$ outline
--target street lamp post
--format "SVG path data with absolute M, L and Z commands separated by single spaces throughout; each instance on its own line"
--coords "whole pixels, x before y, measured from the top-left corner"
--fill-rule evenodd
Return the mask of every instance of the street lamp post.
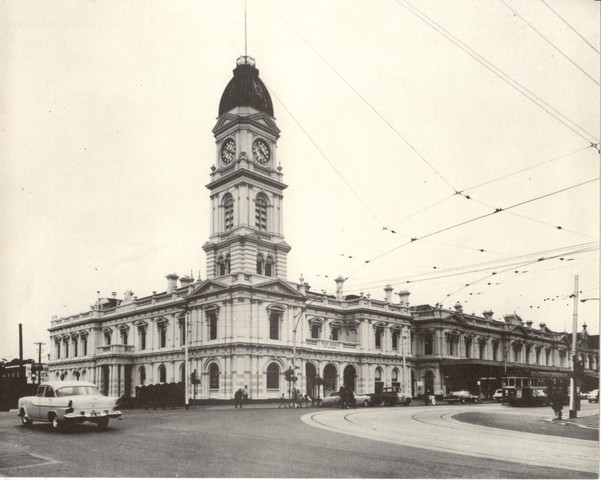
M 576 381 L 576 367 L 577 357 L 576 353 L 577 343 L 577 328 L 578 306 L 578 290 L 579 278 L 577 274 L 574 279 L 574 293 L 573 295 L 574 299 L 573 314 L 572 337 L 572 374 L 570 378 L 570 391 L 569 418 L 577 418 Z
M 190 376 L 189 374 L 188 359 L 189 327 L 190 324 L 189 319 L 190 311 L 186 308 L 184 315 L 184 336 L 185 334 L 184 343 L 184 372 L 185 394 L 185 409 L 188 410 L 189 408 L 189 396 Z
M 406 356 L 406 345 L 405 345 L 407 337 L 405 328 L 403 325 L 402 330 L 402 354 L 403 374 L 403 378 L 402 393 L 406 395 L 407 393 L 407 379 Z

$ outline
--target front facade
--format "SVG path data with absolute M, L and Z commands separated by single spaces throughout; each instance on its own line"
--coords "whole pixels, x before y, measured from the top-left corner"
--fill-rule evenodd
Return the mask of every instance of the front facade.
M 201 378 L 195 398 L 223 400 L 232 398 L 237 389 L 246 386 L 251 399 L 274 399 L 289 391 L 283 372 L 292 365 L 295 369 L 298 388 L 312 395 L 323 395 L 349 384 L 359 393 L 373 392 L 383 386 L 397 386 L 410 395 L 471 385 L 474 375 L 495 377 L 503 366 L 531 365 L 534 357 L 540 367 L 563 373 L 568 372 L 570 354 L 565 335 L 521 325 L 521 319 L 499 322 L 492 320 L 492 313 L 477 318 L 431 306 L 409 307 L 409 292 L 401 291 L 393 298 L 392 287 L 386 286 L 381 300 L 365 295 L 343 295 L 344 278 L 336 279 L 336 296 L 314 293 L 302 278 L 296 283 L 287 280 L 287 256 L 291 248 L 285 241 L 283 231 L 285 183 L 277 147 L 280 132 L 275 122 L 271 98 L 251 57 L 241 57 L 221 98 L 218 120 L 213 130 L 216 143 L 216 162 L 211 168 L 209 185 L 211 222 L 208 241 L 202 246 L 206 256 L 206 281 L 169 274 L 165 291 L 137 299 L 130 290 L 120 300 L 115 296 L 99 300 L 87 313 L 52 320 L 49 379 L 83 379 L 97 383 L 105 394 L 130 397 L 135 396 L 135 386 L 188 381 L 193 371 Z M 590 355 L 590 372 L 598 372 L 598 350 Z M 185 365 L 184 346 L 188 346 L 189 364 Z

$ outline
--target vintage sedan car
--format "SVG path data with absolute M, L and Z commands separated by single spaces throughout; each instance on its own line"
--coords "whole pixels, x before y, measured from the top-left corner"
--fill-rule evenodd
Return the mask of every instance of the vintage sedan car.
M 378 392 L 369 394 L 371 406 L 388 406 L 403 405 L 407 406 L 411 404 L 412 400 L 412 397 L 401 392 L 399 387 L 383 387 Z
M 455 403 L 459 403 L 463 404 L 469 402 L 474 403 L 478 403 L 479 397 L 475 395 L 472 395 L 469 391 L 465 390 L 461 390 L 459 391 L 453 391 L 448 395 L 444 396 L 444 401 L 450 404 Z
M 503 400 L 503 389 L 501 388 L 502 389 L 497 389 L 493 395 L 492 399 L 498 402 L 502 402 Z
M 338 392 L 333 392 L 322 400 L 321 406 L 330 407 L 341 407 L 341 403 L 340 398 Z M 367 395 L 363 395 L 355 393 L 354 396 L 355 402 L 355 406 L 362 406 L 367 407 L 370 403 L 370 397 Z
M 34 421 L 50 423 L 55 430 L 65 426 L 76 423 L 91 422 L 97 424 L 101 429 L 106 429 L 110 419 L 120 418 L 123 414 L 120 410 L 119 397 L 108 397 L 101 394 L 95 384 L 82 381 L 52 381 L 41 384 L 38 388 L 36 396 L 23 397 L 18 400 L 18 414 L 21 418 L 23 425 L 29 425 Z
M 595 389 L 587 393 L 587 398 L 589 403 L 599 403 L 599 389 Z

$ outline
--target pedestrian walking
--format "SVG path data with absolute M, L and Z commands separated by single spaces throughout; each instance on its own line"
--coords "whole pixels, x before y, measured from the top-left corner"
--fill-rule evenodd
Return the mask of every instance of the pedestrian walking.
M 238 408 L 238 405 L 241 409 L 242 407 L 242 398 L 243 392 L 241 388 L 235 392 L 234 398 L 235 408 Z
M 344 409 L 347 408 L 346 391 L 345 386 L 341 386 L 338 393 L 339 399 L 339 406 Z
M 552 401 L 551 405 L 554 412 L 555 416 L 554 420 L 561 420 L 562 418 L 563 400 L 563 396 L 560 390 L 555 390 L 557 391 L 552 392 Z
M 280 399 L 280 403 L 278 407 L 279 408 L 287 408 L 287 403 L 288 403 L 284 393 L 283 392 Z
M 247 403 L 248 399 L 248 387 L 249 386 L 245 385 L 243 390 L 242 391 L 242 402 Z

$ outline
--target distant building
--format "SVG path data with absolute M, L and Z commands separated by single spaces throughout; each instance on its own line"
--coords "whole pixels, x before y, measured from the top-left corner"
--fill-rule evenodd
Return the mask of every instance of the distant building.
M 221 98 L 217 123 L 213 129 L 216 145 L 208 186 L 211 215 L 208 241 L 203 245 L 207 262 L 206 281 L 169 273 L 165 291 L 137 298 L 130 290 L 119 300 L 116 295 L 98 300 L 87 312 L 52 320 L 49 330 L 51 341 L 49 379 L 83 379 L 97 383 L 105 394 L 135 396 L 135 386 L 187 381 L 192 371 L 199 373 L 198 399 L 231 399 L 237 389 L 247 385 L 250 399 L 274 399 L 289 391 L 283 373 L 294 364 L 298 388 L 312 395 L 323 395 L 347 384 L 362 394 L 393 385 L 417 397 L 425 392 L 464 388 L 488 394 L 499 385 L 506 368 L 532 368 L 566 375 L 569 369 L 570 347 L 566 334 L 552 332 L 542 324 L 538 330 L 514 315 L 497 322 L 488 311 L 481 317 L 463 314 L 460 305 L 453 311 L 427 305 L 411 307 L 407 290 L 394 295 L 392 287 L 386 287 L 382 298 L 344 294 L 344 278 L 337 278 L 335 296 L 313 291 L 302 278 L 295 282 L 287 280 L 287 256 L 291 248 L 285 241 L 283 229 L 284 201 L 283 164 L 292 159 L 278 158 L 277 144 L 280 133 L 275 121 L 271 98 L 251 57 L 241 57 Z M 598 350 L 588 353 L 589 372 L 598 375 Z M 190 364 L 184 367 L 184 345 L 188 343 Z

